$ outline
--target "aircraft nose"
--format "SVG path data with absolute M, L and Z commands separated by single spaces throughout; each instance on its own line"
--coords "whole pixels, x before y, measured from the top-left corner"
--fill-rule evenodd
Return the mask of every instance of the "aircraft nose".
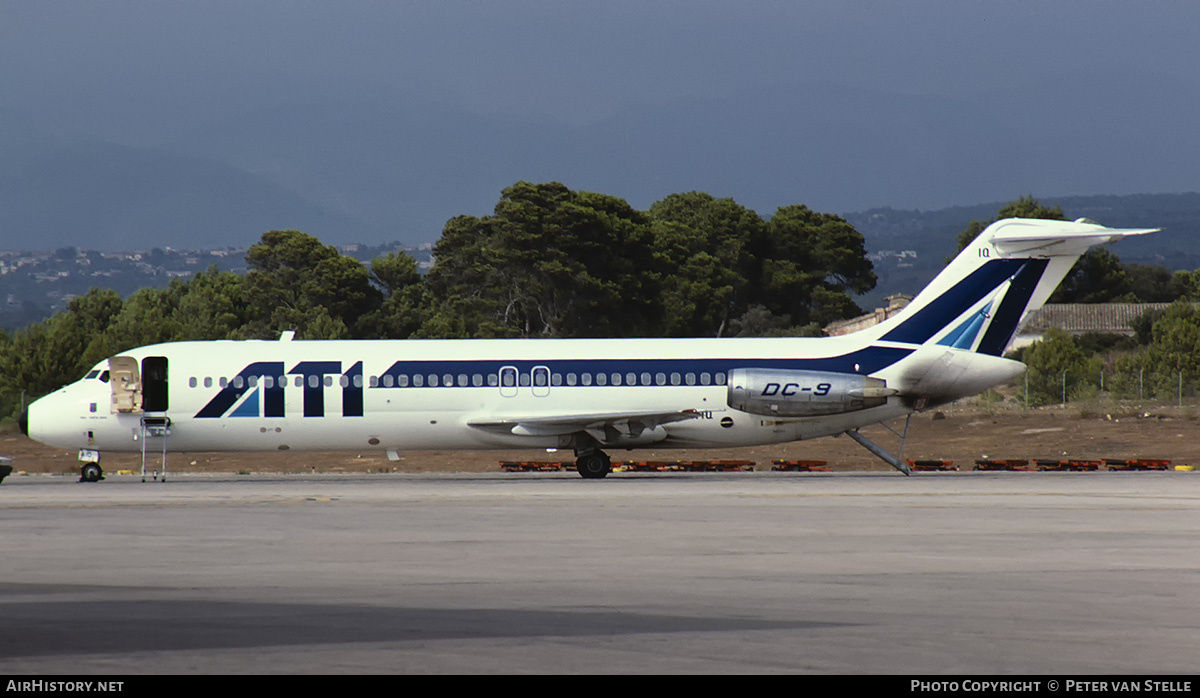
M 27 436 L 29 435 L 29 410 L 27 406 L 22 412 L 19 418 L 19 426 L 21 433 Z

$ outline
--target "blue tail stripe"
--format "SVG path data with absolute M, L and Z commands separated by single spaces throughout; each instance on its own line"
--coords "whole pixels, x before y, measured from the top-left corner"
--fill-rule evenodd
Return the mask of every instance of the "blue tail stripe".
M 938 343 L 938 344 L 960 349 L 970 349 L 991 308 L 991 302 L 970 318 L 966 320 L 957 328 Z
M 952 345 L 954 348 L 963 349 L 970 349 L 976 337 L 986 318 L 986 314 L 982 311 L 970 319 L 968 331 L 964 333 L 962 337 Z
M 911 316 L 905 319 L 895 328 L 883 336 L 881 340 L 919 344 L 923 344 L 947 325 L 1019 271 L 1027 260 L 1019 259 L 990 260 L 937 298 Z
M 939 342 L 940 345 L 951 346 L 955 346 L 960 337 L 964 334 L 972 323 L 974 318 L 970 318 L 962 323 L 954 330 Z

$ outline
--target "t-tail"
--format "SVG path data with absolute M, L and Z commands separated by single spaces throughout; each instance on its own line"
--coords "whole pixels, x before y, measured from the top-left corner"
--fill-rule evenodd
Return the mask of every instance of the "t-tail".
M 1126 237 L 1150 233 L 1158 229 L 1110 229 L 1084 218 L 1073 222 L 1035 219 L 1006 219 L 991 224 L 944 269 L 901 313 L 859 334 L 876 346 L 912 347 L 914 353 L 879 373 L 900 395 L 927 405 L 945 402 L 978 393 L 1023 373 L 1025 365 L 1002 357 L 1026 314 L 1041 307 L 1069 272 L 1078 258 L 1094 245 L 1110 243 Z

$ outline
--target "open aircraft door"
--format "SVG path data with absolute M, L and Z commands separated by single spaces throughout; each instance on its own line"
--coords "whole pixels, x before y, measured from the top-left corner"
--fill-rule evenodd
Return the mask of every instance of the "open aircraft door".
M 142 380 L 143 410 L 147 412 L 166 412 L 169 406 L 168 381 L 168 359 L 157 355 L 143 358 L 141 366 Z
M 117 356 L 109 359 L 109 379 L 111 387 L 112 413 L 166 412 L 169 404 L 167 357 L 147 357 L 142 360 L 140 367 L 136 359 L 128 356 Z
M 142 396 L 140 372 L 137 360 L 128 356 L 117 356 L 109 359 L 109 368 L 111 391 L 111 412 L 116 413 L 135 413 L 142 411 Z

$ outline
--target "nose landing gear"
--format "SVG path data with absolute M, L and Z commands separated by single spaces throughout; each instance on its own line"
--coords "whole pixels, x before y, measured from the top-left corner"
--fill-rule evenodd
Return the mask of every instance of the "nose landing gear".
M 81 473 L 80 482 L 96 482 L 104 479 L 102 468 L 96 463 L 85 463 L 81 468 Z

